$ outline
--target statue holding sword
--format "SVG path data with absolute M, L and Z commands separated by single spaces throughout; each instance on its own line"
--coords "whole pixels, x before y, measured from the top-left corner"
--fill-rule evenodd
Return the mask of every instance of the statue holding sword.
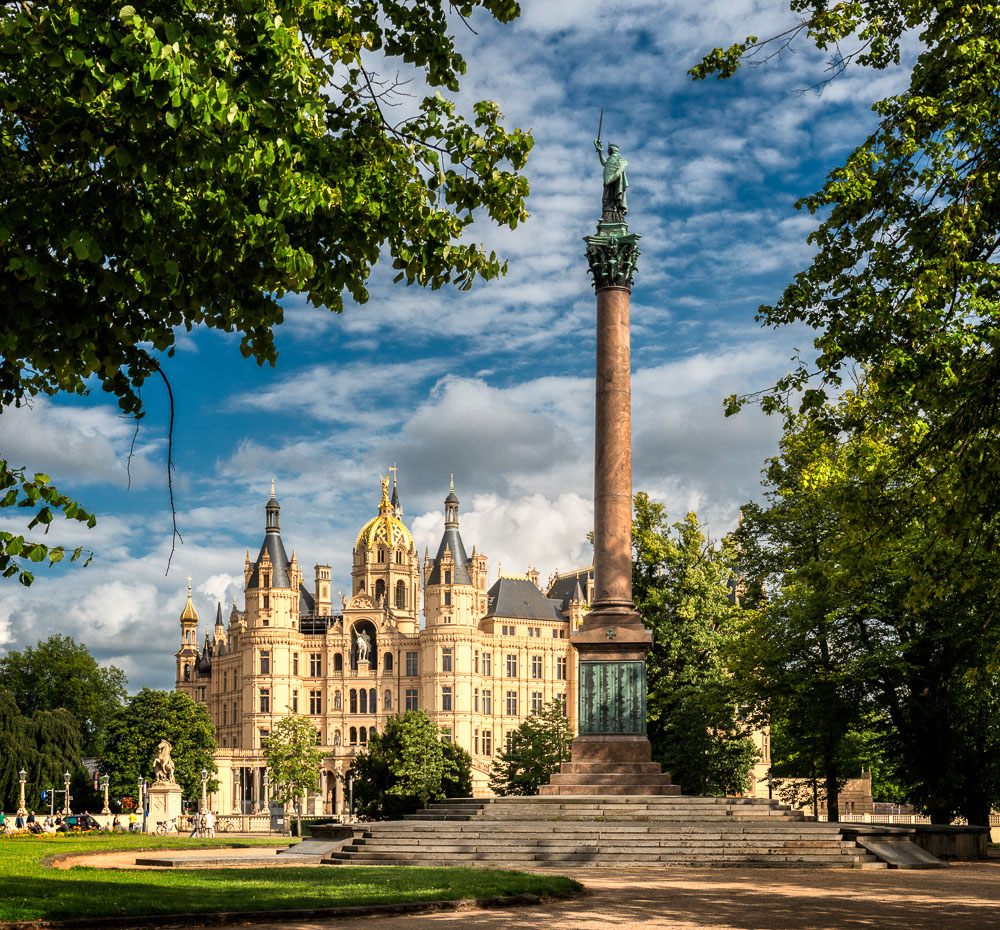
M 628 184 L 626 172 L 627 162 L 620 153 L 617 144 L 608 143 L 608 155 L 604 155 L 600 137 L 603 123 L 603 110 L 602 108 L 598 136 L 594 143 L 603 169 L 603 180 L 602 217 L 603 221 L 623 222 L 628 209 L 626 194 Z

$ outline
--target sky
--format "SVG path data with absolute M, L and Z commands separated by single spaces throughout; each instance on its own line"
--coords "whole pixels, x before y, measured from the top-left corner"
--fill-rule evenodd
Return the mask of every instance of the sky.
M 451 474 L 459 497 L 462 539 L 488 556 L 491 579 L 537 567 L 542 576 L 591 564 L 595 309 L 582 238 L 595 231 L 601 204 L 601 173 L 593 142 L 603 106 L 603 141 L 617 143 L 628 162 L 629 229 L 643 237 L 632 295 L 633 487 L 664 503 L 672 519 L 694 510 L 713 540 L 734 528 L 741 504 L 761 496 L 760 470 L 776 449 L 781 425 L 753 408 L 726 419 L 723 398 L 765 387 L 786 371 L 794 350 L 812 345 L 808 330 L 762 330 L 754 318 L 810 260 L 809 234 L 819 220 L 795 209 L 875 126 L 870 103 L 903 89 L 906 68 L 878 74 L 850 68 L 818 91 L 830 58 L 803 43 L 764 66 L 743 70 L 732 80 L 692 82 L 686 71 L 710 50 L 750 35 L 768 36 L 795 23 L 785 3 L 747 0 L 621 0 L 523 0 L 521 20 L 502 27 L 479 14 L 455 33 L 468 65 L 460 97 L 467 112 L 479 98 L 498 101 L 508 126 L 530 127 L 536 141 L 527 166 L 530 220 L 512 232 L 476 222 L 472 236 L 508 260 L 508 275 L 465 292 L 394 285 L 388 263 L 375 269 L 368 303 L 333 314 L 290 296 L 278 335 L 279 363 L 262 369 L 239 355 L 237 337 L 205 330 L 179 331 L 176 356 L 163 362 L 175 394 L 174 492 L 181 543 L 173 554 L 166 465 L 168 406 L 152 381 L 142 394 L 148 413 L 138 433 L 99 389 L 86 399 L 44 398 L 0 414 L 0 456 L 50 475 L 59 488 L 98 512 L 96 529 L 55 524 L 48 541 L 93 549 L 92 564 L 41 569 L 30 590 L 8 580 L 0 586 L 0 655 L 60 632 L 84 642 L 99 661 L 122 667 L 132 689 L 172 686 L 189 574 L 202 640 L 219 603 L 242 605 L 245 551 L 255 557 L 264 534 L 264 507 L 274 478 L 284 546 L 295 550 L 309 587 L 316 562 L 332 564 L 333 590 L 349 593 L 351 550 L 360 527 L 377 512 L 381 477 L 395 464 L 404 516 L 421 552 L 437 550 Z M 0 528 L 19 528 L 6 514 Z

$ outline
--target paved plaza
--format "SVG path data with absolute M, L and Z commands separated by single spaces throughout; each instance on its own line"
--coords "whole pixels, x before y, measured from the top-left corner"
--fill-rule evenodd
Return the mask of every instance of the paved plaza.
M 489 911 L 471 910 L 404 917 L 284 922 L 239 923 L 240 928 L 259 927 L 263 930 L 329 930 L 340 926 L 370 930 L 532 930 L 539 927 L 555 930 L 646 928 L 737 930 L 776 928 L 903 930 L 950 930 L 954 928 L 996 929 L 1000 924 L 1000 859 L 981 863 L 957 864 L 946 870 L 904 871 L 699 869 L 681 868 L 658 870 L 583 870 L 573 873 L 589 890 L 585 897 L 538 906 Z

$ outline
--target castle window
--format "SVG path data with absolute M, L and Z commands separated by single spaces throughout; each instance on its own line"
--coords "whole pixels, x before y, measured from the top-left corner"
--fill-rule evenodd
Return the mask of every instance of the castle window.
M 474 729 L 474 755 L 479 755 L 479 729 Z
M 185 681 L 189 681 L 191 676 L 190 673 L 190 665 L 186 663 L 183 667 L 183 677 Z
M 449 672 L 453 671 L 453 652 L 452 648 L 442 648 L 441 653 L 441 670 L 444 672 Z
M 352 745 L 356 745 L 358 741 L 357 727 L 350 727 L 349 732 L 349 743 Z
M 568 716 L 568 709 L 566 703 L 566 693 L 558 693 L 555 698 L 560 702 L 563 716 Z
M 269 609 L 269 594 L 262 594 L 262 608 L 265 610 Z M 268 625 L 268 618 L 264 617 L 263 620 L 263 625 Z
M 384 656 L 383 665 L 383 669 L 387 672 L 391 672 L 393 668 L 393 656 L 391 652 L 386 652 Z
M 517 716 L 517 692 L 509 689 L 506 693 L 506 715 Z
M 336 690 L 334 694 L 334 710 L 342 710 L 342 698 L 340 690 Z
M 415 711 L 419 709 L 418 702 L 418 690 L 416 689 L 409 688 L 405 690 L 405 711 Z
M 262 575 L 262 587 L 267 588 L 271 587 L 271 574 L 265 571 Z
M 270 713 L 270 688 L 261 688 L 259 696 L 260 713 Z
M 336 653 L 334 656 L 334 672 L 343 672 L 343 657 L 341 653 Z
M 222 741 L 222 747 L 225 748 L 227 747 L 227 738 L 223 736 Z
M 293 674 L 298 676 L 299 672 L 299 653 L 295 652 L 293 655 Z
M 492 732 L 488 730 L 484 730 L 482 735 L 483 745 L 483 756 L 492 756 Z
M 223 686 L 222 691 L 228 691 L 228 672 L 223 671 Z
M 317 746 L 322 745 L 322 731 L 318 729 L 315 732 L 315 737 L 314 741 Z
M 477 674 L 479 673 L 479 650 L 474 650 L 474 660 L 473 665 L 474 673 Z
M 381 548 L 378 551 L 377 561 L 381 563 L 385 562 L 385 550 Z
M 368 693 L 366 689 L 361 689 L 359 693 L 360 702 L 359 711 L 362 714 L 368 714 Z
M 263 748 L 265 741 L 270 737 L 270 731 L 267 729 L 259 729 L 259 736 L 260 744 Z
M 445 606 L 451 606 L 451 592 L 444 592 L 444 602 Z
M 542 707 L 542 692 L 535 691 L 531 693 L 531 709 L 532 713 L 537 713 L 541 711 Z
M 369 694 L 369 709 L 371 714 L 376 714 L 378 709 L 377 700 L 377 692 L 375 688 L 371 688 Z
M 479 689 L 475 687 L 474 692 L 474 712 L 479 712 Z
M 404 580 L 400 580 L 396 583 L 395 590 L 395 599 L 394 606 L 401 609 L 406 607 L 406 586 Z
M 395 554 L 395 560 L 397 564 L 403 564 L 403 550 L 397 550 Z
M 376 602 L 384 601 L 386 589 L 385 581 L 382 579 L 377 579 L 375 586 L 375 598 Z
M 228 705 L 224 704 L 222 708 L 223 714 L 223 718 L 222 722 L 224 726 L 228 724 Z
M 310 715 L 318 715 L 322 713 L 322 692 L 319 690 L 310 690 Z
M 484 652 L 482 657 L 483 667 L 483 675 L 489 678 L 492 674 L 491 669 L 491 654 Z
M 552 638 L 558 638 L 559 633 L 560 631 L 556 629 L 552 629 Z
M 418 675 L 418 652 L 407 652 L 405 655 L 405 663 L 406 667 L 405 674 L 409 677 L 414 677 Z
M 292 695 L 291 712 L 296 714 L 298 713 L 299 695 L 297 689 L 292 691 Z
M 266 675 L 270 674 L 270 650 L 261 650 L 260 655 L 260 675 Z
M 384 698 L 383 705 L 384 710 L 392 710 L 392 694 L 390 690 L 386 690 L 384 694 Z
M 483 689 L 482 695 L 483 713 L 488 715 L 492 713 L 491 694 L 491 690 L 487 689 Z
M 310 677 L 322 677 L 322 653 L 310 653 Z
M 451 570 L 445 570 L 444 575 L 444 584 L 451 584 Z
M 452 686 L 442 686 L 441 691 L 441 711 L 452 711 Z
M 450 744 L 453 741 L 451 728 L 443 727 L 441 731 L 441 737 L 442 741 Z
M 540 679 L 543 677 L 542 668 L 543 667 L 541 655 L 533 655 L 531 658 L 531 677 L 534 679 Z
M 368 738 L 368 733 L 365 727 L 359 727 L 359 736 L 361 744 L 367 744 Z
M 506 654 L 506 677 L 511 678 L 517 678 L 517 654 Z
M 357 689 L 351 689 L 349 693 L 349 712 L 352 714 L 358 714 L 358 704 Z
M 450 624 L 452 619 L 450 615 L 446 615 L 445 617 L 444 615 L 443 622 L 446 624 Z
M 567 676 L 567 661 L 565 657 L 556 658 L 556 678 L 560 680 L 566 680 Z

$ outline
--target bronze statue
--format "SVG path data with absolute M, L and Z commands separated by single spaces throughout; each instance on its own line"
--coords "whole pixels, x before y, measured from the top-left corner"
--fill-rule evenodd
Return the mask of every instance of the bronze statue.
M 628 210 L 626 194 L 628 184 L 626 172 L 627 162 L 620 153 L 617 144 L 609 143 L 607 156 L 604 155 L 602 143 L 598 137 L 594 142 L 603 170 L 602 221 L 623 222 Z

